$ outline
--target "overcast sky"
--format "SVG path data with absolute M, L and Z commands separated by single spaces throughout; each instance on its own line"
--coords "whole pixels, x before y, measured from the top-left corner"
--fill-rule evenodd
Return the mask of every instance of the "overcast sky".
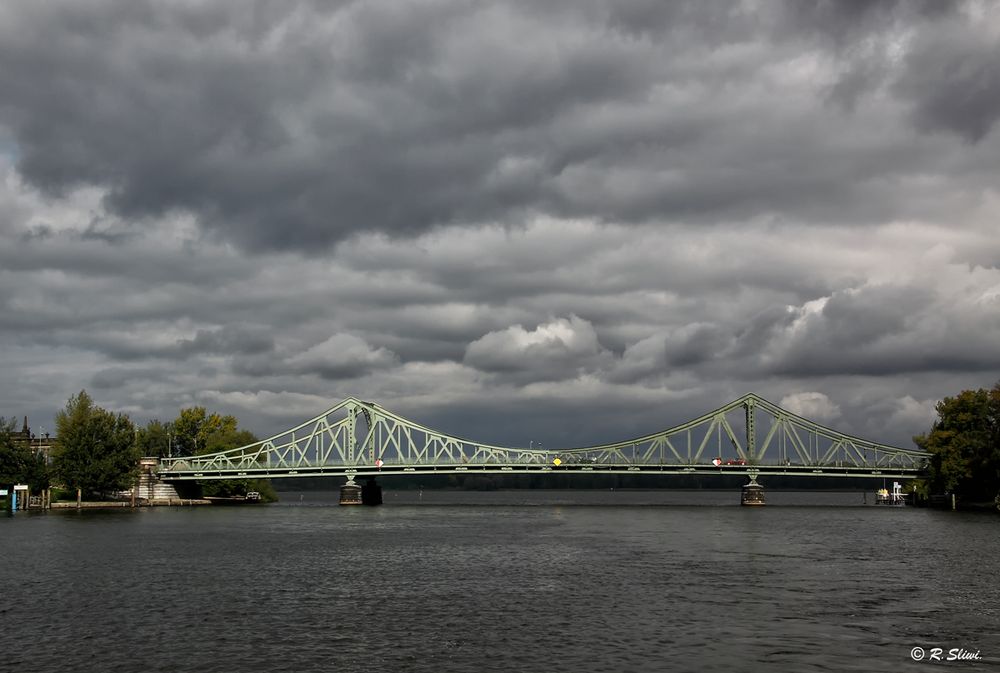
M 1000 380 L 1000 5 L 990 2 L 695 2 L 549 0 L 545 2 L 365 2 L 75 0 L 0 4 L 0 415 L 31 418 L 33 428 L 51 431 L 53 414 L 79 389 L 140 421 L 174 418 L 183 405 L 232 413 L 262 437 L 315 415 L 349 394 L 368 399 L 442 430 L 488 442 L 569 446 L 630 437 L 676 424 L 751 391 L 841 430 L 903 446 L 930 426 L 940 397 Z

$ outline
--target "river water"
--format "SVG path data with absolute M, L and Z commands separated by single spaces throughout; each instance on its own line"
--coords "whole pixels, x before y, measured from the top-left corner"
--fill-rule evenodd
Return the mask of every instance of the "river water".
M 767 508 L 738 507 L 739 493 L 663 491 L 386 492 L 384 507 L 337 507 L 334 493 L 285 493 L 278 505 L 38 513 L 0 517 L 0 670 L 41 672 L 446 671 L 877 671 L 1000 670 L 1000 516 L 861 505 L 861 493 L 770 493 Z M 981 661 L 928 661 L 935 647 L 980 652 Z M 924 647 L 924 661 L 913 661 L 912 648 Z

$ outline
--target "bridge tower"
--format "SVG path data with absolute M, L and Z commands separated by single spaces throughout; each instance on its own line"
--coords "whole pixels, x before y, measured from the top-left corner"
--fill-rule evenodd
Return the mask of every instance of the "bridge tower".
M 347 408 L 346 445 L 345 449 L 348 462 L 353 465 L 367 458 L 368 465 L 374 465 L 376 457 L 375 453 L 373 428 L 376 421 L 367 408 L 352 401 Z M 341 486 L 339 505 L 379 505 L 383 503 L 382 490 L 374 476 L 367 476 L 364 484 L 360 485 L 354 480 L 355 472 L 347 472 L 347 482 Z M 357 422 L 359 414 L 363 414 L 365 421 L 365 431 L 366 439 L 359 448 L 357 437 Z
M 756 445 L 755 414 L 755 397 L 748 397 L 743 404 L 746 414 L 746 448 L 748 468 L 749 482 L 742 487 L 741 504 L 747 506 L 761 506 L 765 504 L 764 489 L 756 480 L 759 471 L 757 467 L 759 463 Z

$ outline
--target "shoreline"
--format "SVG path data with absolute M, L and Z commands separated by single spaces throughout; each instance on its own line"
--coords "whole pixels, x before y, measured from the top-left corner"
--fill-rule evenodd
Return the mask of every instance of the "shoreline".
M 133 508 L 168 506 L 197 506 L 212 505 L 211 501 L 204 499 L 159 499 L 139 501 L 134 504 L 129 501 L 83 501 L 78 504 L 74 501 L 70 502 L 63 501 L 51 503 L 49 510 L 58 510 L 97 509 L 110 509 Z

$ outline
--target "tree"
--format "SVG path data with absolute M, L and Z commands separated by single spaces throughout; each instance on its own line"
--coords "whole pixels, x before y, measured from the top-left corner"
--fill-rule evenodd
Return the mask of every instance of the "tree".
M 175 449 L 179 446 L 184 453 L 174 455 L 202 455 L 232 450 L 256 442 L 258 438 L 251 432 L 239 429 L 237 420 L 235 416 L 208 412 L 205 407 L 197 406 L 181 410 L 177 419 L 170 424 L 174 431 Z M 243 496 L 249 491 L 257 491 L 265 501 L 277 500 L 277 496 L 269 480 L 226 479 L 202 481 L 202 492 L 208 497 L 226 497 Z
M 203 448 L 198 451 L 199 455 L 226 451 L 244 446 L 256 442 L 258 438 L 251 432 L 246 430 L 230 429 L 225 429 L 207 433 L 205 436 Z
M 57 476 L 68 489 L 80 489 L 88 495 L 106 495 L 126 489 L 134 482 L 138 467 L 139 452 L 136 443 L 136 429 L 127 415 L 112 413 L 96 405 L 85 390 L 70 398 L 64 410 L 59 411 L 56 416 L 57 437 L 53 453 L 53 467 Z
M 174 435 L 173 443 L 174 455 L 185 456 L 203 454 L 237 447 L 231 446 L 207 450 L 210 441 L 213 435 L 227 436 L 237 432 L 238 420 L 232 415 L 209 414 L 205 408 L 201 406 L 181 409 L 178 418 L 171 423 Z
M 983 501 L 995 499 L 1000 493 L 1000 381 L 991 389 L 966 390 L 953 397 L 947 397 L 940 401 L 936 408 L 938 416 L 929 433 L 914 437 L 915 442 L 921 449 L 931 453 L 928 479 L 930 488 L 937 492 L 953 492 L 970 501 Z
M 243 496 L 249 491 L 257 491 L 265 501 L 272 501 L 277 500 L 277 496 L 269 480 L 262 479 L 250 480 L 216 480 L 203 482 L 203 493 L 207 496 L 217 496 L 224 497 Z M 257 441 L 257 437 L 252 433 L 246 430 L 241 430 L 227 425 L 205 434 L 204 447 L 198 453 L 205 454 L 227 451 L 251 444 Z
M 139 428 L 137 432 L 137 443 L 140 453 L 144 456 L 166 457 L 173 454 L 172 423 L 162 424 L 157 418 L 148 422 L 144 428 Z
M 31 449 L 30 445 L 15 438 L 15 421 L 0 417 L 0 487 L 10 489 L 15 483 L 26 483 L 32 491 L 36 492 L 48 487 L 49 483 L 47 466 L 43 455 Z

